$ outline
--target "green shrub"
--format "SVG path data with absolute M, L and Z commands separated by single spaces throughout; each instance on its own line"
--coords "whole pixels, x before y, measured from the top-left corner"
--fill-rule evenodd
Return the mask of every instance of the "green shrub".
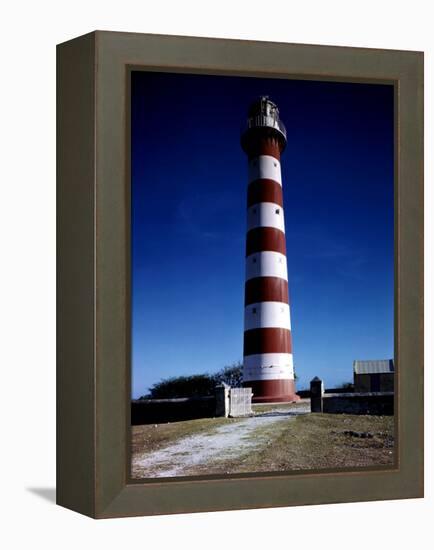
M 228 384 L 232 387 L 238 387 L 242 385 L 242 366 L 241 362 L 236 362 L 231 365 L 225 366 L 219 371 L 213 374 L 199 374 L 187 376 L 181 376 L 166 378 L 152 385 L 149 390 L 148 394 L 141 397 L 140 399 L 164 399 L 201 396 L 209 396 L 214 394 L 215 386 L 222 383 Z

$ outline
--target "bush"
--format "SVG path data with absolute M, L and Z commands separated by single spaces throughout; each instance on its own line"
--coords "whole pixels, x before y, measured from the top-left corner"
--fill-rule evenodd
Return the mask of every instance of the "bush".
M 348 390 L 348 392 L 350 392 L 354 391 L 354 384 L 350 382 L 344 382 L 346 383 L 341 383 L 337 388 Z
M 242 372 L 243 367 L 242 363 L 238 361 L 238 362 L 231 364 L 233 365 L 226 366 L 214 375 L 215 384 L 219 384 L 224 383 L 232 387 L 238 387 L 242 386 L 243 377 Z
M 152 399 L 175 398 L 184 397 L 205 396 L 212 395 L 214 392 L 215 383 L 212 377 L 206 373 L 197 375 L 173 377 L 161 380 L 162 381 L 156 383 L 151 387 L 148 395 L 143 397 Z
M 219 384 L 224 383 L 233 387 L 238 387 L 242 385 L 242 364 L 238 362 L 223 368 L 215 374 L 201 374 L 186 376 L 171 377 L 160 381 L 154 384 L 150 389 L 148 394 L 139 398 L 141 399 L 166 399 L 186 397 L 209 396 L 214 394 L 215 386 Z

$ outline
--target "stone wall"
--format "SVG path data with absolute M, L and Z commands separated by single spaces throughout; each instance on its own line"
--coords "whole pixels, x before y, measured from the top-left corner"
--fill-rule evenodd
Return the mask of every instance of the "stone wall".
M 357 393 L 335 394 L 324 394 L 322 400 L 322 409 L 324 413 L 334 413 L 384 415 L 394 415 L 394 396 L 393 392 L 373 392 L 371 393 Z
M 211 417 L 216 416 L 216 399 L 214 395 L 207 397 L 202 397 L 170 399 L 157 399 L 135 400 L 131 402 L 131 425 L 150 424 L 154 424 Z
M 310 381 L 311 412 L 316 413 L 325 413 L 334 414 L 338 413 L 370 415 L 394 415 L 394 391 L 375 392 L 327 393 L 324 390 L 324 383 L 320 378 L 316 377 Z
M 216 387 L 215 396 L 166 399 L 150 399 L 132 400 L 131 405 L 131 425 L 155 424 L 221 416 L 228 417 L 236 417 L 247 416 L 251 414 L 252 393 L 251 388 L 233 388 L 224 385 Z
M 352 391 L 347 388 L 325 388 L 324 391 L 325 394 L 337 394 L 348 393 Z M 297 396 L 298 394 L 300 398 L 309 398 L 311 397 L 311 393 L 310 389 L 306 389 L 302 390 L 297 390 Z

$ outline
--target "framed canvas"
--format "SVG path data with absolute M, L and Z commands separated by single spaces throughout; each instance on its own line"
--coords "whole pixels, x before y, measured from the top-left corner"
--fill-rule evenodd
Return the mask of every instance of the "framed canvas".
M 96 519 L 100 518 L 423 497 L 423 53 L 417 52 L 243 41 L 96 31 L 57 46 L 58 235 L 57 503 Z M 353 354 L 354 387 L 337 388 L 339 367 Z M 219 370 L 242 346 L 244 309 L 244 350 L 241 363 Z M 289 306 L 295 323 L 307 327 L 295 332 L 293 360 Z M 321 159 L 330 159 L 330 173 L 323 173 Z M 327 288 L 323 305 L 311 301 Z M 306 444 L 307 432 L 324 446 Z M 284 180 L 291 165 L 292 189 Z M 343 296 L 345 284 L 355 292 Z M 247 228 L 243 201 L 247 195 Z M 329 329 L 339 336 L 331 343 Z

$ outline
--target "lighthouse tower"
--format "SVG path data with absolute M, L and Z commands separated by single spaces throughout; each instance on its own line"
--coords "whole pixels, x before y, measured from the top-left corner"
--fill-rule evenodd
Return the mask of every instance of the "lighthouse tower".
M 293 401 L 299 399 L 295 392 L 289 301 L 282 186 L 280 157 L 287 143 L 285 128 L 280 119 L 278 107 L 267 97 L 262 97 L 249 107 L 247 128 L 242 135 L 241 144 L 248 157 L 248 171 L 246 259 L 243 379 L 245 386 L 252 388 L 255 402 L 272 402 Z

